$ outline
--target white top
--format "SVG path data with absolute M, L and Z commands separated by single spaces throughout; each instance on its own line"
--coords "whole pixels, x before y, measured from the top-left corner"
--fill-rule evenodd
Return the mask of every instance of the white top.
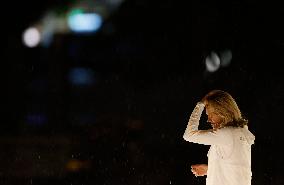
M 228 127 L 222 128 L 215 130 L 198 130 L 199 121 L 203 110 L 205 106 L 202 102 L 198 102 L 191 115 L 186 129 L 183 138 L 187 141 L 195 143 L 207 145 L 211 145 L 207 155 L 208 157 L 208 167 L 206 181 L 206 185 L 251 185 L 252 174 L 251 169 L 251 146 L 254 142 L 255 136 L 249 131 L 247 126 L 244 126 L 244 128 L 236 127 Z

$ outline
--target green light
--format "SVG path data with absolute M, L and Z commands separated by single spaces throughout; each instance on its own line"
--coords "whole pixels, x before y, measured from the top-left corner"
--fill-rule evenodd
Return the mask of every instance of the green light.
M 73 16 L 79 14 L 83 14 L 84 13 L 83 9 L 74 9 L 70 11 L 69 16 Z

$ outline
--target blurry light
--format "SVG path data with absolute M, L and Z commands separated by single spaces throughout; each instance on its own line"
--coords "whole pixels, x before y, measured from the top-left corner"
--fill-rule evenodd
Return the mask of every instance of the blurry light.
M 211 52 L 211 53 L 208 57 L 207 55 L 205 63 L 206 65 L 206 69 L 210 72 L 214 72 L 218 70 L 220 66 L 220 59 L 216 53 L 215 52 Z
M 41 35 L 42 39 L 41 38 L 42 45 L 46 47 L 49 46 L 53 39 L 53 35 L 55 31 L 56 25 L 55 26 L 56 21 L 56 17 L 54 13 L 52 12 L 48 12 L 42 19 L 42 31 Z
M 75 32 L 83 32 L 81 33 L 88 32 L 94 32 L 98 30 L 101 27 L 102 23 L 102 18 L 99 14 L 93 13 L 82 13 L 82 12 L 78 10 L 79 11 L 72 11 L 68 17 L 68 24 L 71 30 Z
M 70 70 L 69 74 L 69 78 L 70 82 L 74 85 L 92 85 L 94 82 L 94 73 L 91 69 L 85 68 L 74 68 Z
M 36 47 L 39 43 L 41 39 L 41 38 L 39 30 L 33 27 L 26 29 L 23 34 L 22 38 L 24 43 L 27 47 Z
M 124 0 L 105 0 L 106 2 L 107 3 L 115 5 L 117 4 L 121 4 Z
M 67 170 L 73 172 L 79 171 L 81 170 L 90 168 L 91 165 L 90 161 L 84 161 L 76 159 L 72 159 L 68 161 L 65 167 L 66 167 Z
M 76 9 L 72 9 L 69 14 L 69 16 L 73 16 L 79 14 L 83 14 L 84 12 L 84 10 L 80 8 L 74 8 Z
M 226 50 L 222 52 L 221 52 L 220 56 L 221 66 L 224 67 L 228 66 L 231 62 L 232 58 L 232 52 L 230 50 Z

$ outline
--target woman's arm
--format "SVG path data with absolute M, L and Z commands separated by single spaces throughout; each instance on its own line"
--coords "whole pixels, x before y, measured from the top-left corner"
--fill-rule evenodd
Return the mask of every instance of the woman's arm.
M 202 102 L 198 102 L 195 107 L 192 113 L 188 122 L 188 124 L 183 136 L 184 140 L 195 143 L 203 144 L 208 145 L 218 144 L 225 145 L 231 144 L 232 140 L 229 138 L 228 131 L 225 130 L 227 129 L 211 130 L 213 129 L 207 130 L 198 130 L 199 123 L 201 115 L 206 105 Z
M 205 107 L 205 104 L 201 102 L 198 102 L 195 107 L 190 116 L 190 119 L 189 119 L 187 127 L 184 133 L 183 138 L 186 140 L 196 131 L 198 130 L 199 123 L 201 115 Z

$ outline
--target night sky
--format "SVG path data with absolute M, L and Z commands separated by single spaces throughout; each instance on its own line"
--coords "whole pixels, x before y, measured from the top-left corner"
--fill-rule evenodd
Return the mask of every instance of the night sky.
M 236 100 L 244 117 L 249 120 L 249 128 L 257 137 L 252 149 L 252 185 L 284 185 L 282 174 L 284 170 L 283 152 L 281 148 L 283 141 L 284 90 L 282 65 L 284 48 L 283 7 L 276 4 L 263 4 L 254 0 L 243 2 L 234 1 L 224 2 L 191 1 L 187 3 L 170 0 L 159 1 L 141 0 L 125 0 L 116 11 L 111 12 L 103 24 L 103 28 L 94 34 L 78 35 L 69 33 L 54 35 L 53 42 L 47 47 L 28 48 L 23 45 L 21 37 L 24 29 L 42 16 L 45 11 L 53 9 L 63 12 L 71 5 L 70 1 L 44 1 L 34 2 L 8 2 L 2 14 L 8 18 L 3 20 L 4 42 L 2 62 L 3 79 L 2 90 L 4 94 L 0 141 L 2 148 L 0 154 L 0 184 L 72 185 L 79 184 L 114 185 L 160 185 L 171 184 L 176 185 L 205 184 L 205 177 L 196 178 L 190 171 L 190 164 L 207 162 L 207 146 L 194 144 L 184 141 L 182 137 L 190 115 L 196 103 L 211 89 L 221 89 L 229 92 Z M 226 50 L 232 51 L 232 59 L 228 66 L 220 67 L 216 72 L 207 72 L 205 59 L 213 51 L 219 54 Z M 81 69 L 93 80 L 89 84 L 77 85 L 69 76 Z M 207 128 L 206 118 L 202 117 L 200 126 Z

